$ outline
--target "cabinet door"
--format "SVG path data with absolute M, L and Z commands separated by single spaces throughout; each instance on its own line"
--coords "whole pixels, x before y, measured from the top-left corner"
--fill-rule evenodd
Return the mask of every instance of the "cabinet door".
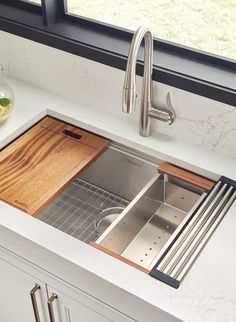
M 54 317 L 55 322 L 105 322 L 109 321 L 118 322 L 129 322 L 133 321 L 133 320 L 117 311 L 99 301 L 84 293 L 78 290 L 74 294 L 70 293 L 70 296 L 52 287 L 48 286 L 48 294 L 50 302 L 52 313 Z M 64 288 L 63 291 L 67 291 Z
M 59 322 L 104 322 L 111 321 L 104 316 L 100 314 L 92 308 L 85 305 L 73 299 L 61 292 L 53 288 L 48 288 L 48 294 L 50 303 L 49 312 L 51 309 L 51 314 L 54 315 L 54 321 L 52 317 L 51 319 L 52 321 Z
M 46 304 L 47 296 L 46 292 L 46 288 L 42 282 L 37 280 L 30 275 L 27 274 L 21 270 L 2 260 L 0 260 L 0 284 L 1 288 L 0 297 L 0 321 L 5 322 L 14 322 L 18 321 L 25 322 L 35 322 L 33 321 L 42 322 L 48 322 L 48 316 Z M 38 321 L 36 320 L 32 303 L 31 296 L 32 296 L 35 301 L 35 310 L 39 309 L 38 310 L 39 317 Z M 32 295 L 29 293 L 34 289 L 34 291 Z M 37 284 L 40 288 L 34 286 Z

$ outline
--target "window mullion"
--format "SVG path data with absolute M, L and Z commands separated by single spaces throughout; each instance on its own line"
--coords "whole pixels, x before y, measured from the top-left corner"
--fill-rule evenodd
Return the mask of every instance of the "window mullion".
M 57 19 L 63 16 L 64 14 L 64 1 L 62 0 L 42 0 L 42 6 L 43 18 L 43 22 L 45 26 L 48 26 L 55 23 Z

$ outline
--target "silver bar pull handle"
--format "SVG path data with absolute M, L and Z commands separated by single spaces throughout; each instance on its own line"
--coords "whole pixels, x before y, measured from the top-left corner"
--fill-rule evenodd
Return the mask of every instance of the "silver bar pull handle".
M 54 300 L 55 300 L 59 297 L 54 293 L 53 292 L 50 298 L 49 298 L 47 303 L 48 307 L 49 314 L 50 320 L 50 322 L 55 322 L 55 318 L 53 308 L 53 304 Z
M 30 295 L 32 303 L 35 319 L 35 322 L 40 322 L 40 318 L 38 308 L 37 301 L 35 295 L 36 292 L 41 289 L 40 285 L 39 284 L 35 284 L 35 285 L 31 291 L 30 290 Z

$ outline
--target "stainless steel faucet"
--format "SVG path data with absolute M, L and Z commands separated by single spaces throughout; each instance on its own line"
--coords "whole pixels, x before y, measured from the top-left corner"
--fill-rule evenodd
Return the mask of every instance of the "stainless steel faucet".
M 135 109 L 136 93 L 136 71 L 137 57 L 140 46 L 144 37 L 144 72 L 142 88 L 141 105 L 140 118 L 139 131 L 140 135 L 146 137 L 151 135 L 151 129 L 150 125 L 151 121 L 151 118 L 157 119 L 166 122 L 173 123 L 176 117 L 174 110 L 171 104 L 170 98 L 170 94 L 168 92 L 166 99 L 167 104 L 167 108 L 163 108 L 152 106 L 152 76 L 153 54 L 153 36 L 149 28 L 142 26 L 141 25 L 135 33 L 132 40 L 131 45 L 129 52 L 125 77 L 123 90 L 122 107 L 123 112 L 128 113 L 133 113 Z

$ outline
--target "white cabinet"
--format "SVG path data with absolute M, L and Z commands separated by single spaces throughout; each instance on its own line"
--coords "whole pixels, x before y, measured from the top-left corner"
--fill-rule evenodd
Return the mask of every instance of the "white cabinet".
M 34 301 L 35 305 L 35 310 L 37 310 L 42 322 L 48 321 L 46 309 L 45 300 L 43 300 L 47 298 L 46 287 L 41 287 L 31 294 L 30 293 L 34 288 L 36 284 L 43 284 L 42 282 L 34 278 L 30 275 L 4 261 L 0 260 L 0 284 L 1 288 L 0 297 L 0 321 L 5 322 L 14 322 L 18 321 L 31 322 L 35 320 L 33 306 L 31 298 L 32 297 Z
M 110 321 L 117 322 L 124 322 L 133 321 L 132 319 L 110 307 L 80 290 L 58 279 L 54 276 L 25 261 L 17 256 L 0 248 L 0 284 L 1 288 L 0 297 L 0 322 L 14 322 L 18 321 L 27 322 L 104 322 Z

